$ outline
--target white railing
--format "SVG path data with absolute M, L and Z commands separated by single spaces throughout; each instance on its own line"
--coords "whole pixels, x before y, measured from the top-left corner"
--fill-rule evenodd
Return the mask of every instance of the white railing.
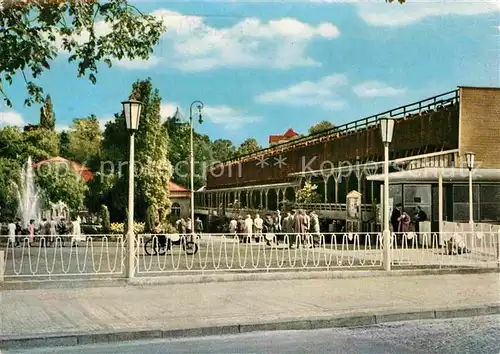
M 83 237 L 70 235 L 54 236 L 36 235 L 33 240 L 26 236 L 0 236 L 0 249 L 3 253 L 4 259 L 4 266 L 3 273 L 4 279 L 21 278 L 40 278 L 49 279 L 65 277 L 81 277 L 85 278 L 94 277 L 123 277 L 125 273 L 125 258 L 126 252 L 123 236 L 109 235 L 95 235 Z
M 190 240 L 174 235 L 166 235 L 178 241 L 172 244 L 167 241 L 165 249 L 159 248 L 157 236 L 147 235 L 140 235 L 136 251 L 137 275 L 198 273 L 202 274 L 216 272 L 264 272 L 294 270 L 329 270 L 343 268 L 380 268 L 382 264 L 382 233 L 323 233 L 302 235 L 295 234 L 279 235 L 278 243 L 276 235 L 260 236 L 249 243 L 244 242 L 244 235 L 210 234 L 194 240 L 197 250 L 196 254 L 191 247 L 184 247 Z M 471 267 L 484 268 L 500 266 L 500 232 L 483 233 L 411 233 L 393 234 L 392 241 L 391 259 L 394 267 Z
M 321 233 L 317 234 L 269 234 L 251 238 L 249 243 L 244 235 L 214 234 L 203 234 L 191 241 L 189 236 L 171 234 L 162 236 L 145 234 L 138 235 L 135 247 L 135 268 L 137 276 L 199 274 L 207 274 L 221 272 L 261 272 L 354 269 L 363 268 L 381 269 L 383 257 L 382 233 Z M 0 270 L 4 280 L 22 279 L 107 278 L 114 277 L 121 278 L 125 277 L 127 246 L 123 236 L 109 235 L 93 235 L 77 242 L 72 235 L 53 238 L 37 236 L 32 242 L 25 235 L 14 239 L 0 235 L 0 253 L 3 257 L 3 265 Z M 487 268 L 500 267 L 500 232 L 496 232 L 402 233 L 392 235 L 391 261 L 394 269 L 405 267 L 426 268 L 460 267 Z M 163 240 L 165 248 L 160 247 Z

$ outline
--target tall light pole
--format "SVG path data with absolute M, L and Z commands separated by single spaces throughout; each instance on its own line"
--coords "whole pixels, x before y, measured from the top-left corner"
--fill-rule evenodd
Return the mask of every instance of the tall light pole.
M 383 210 L 384 222 L 383 236 L 384 248 L 383 261 L 385 270 L 390 272 L 391 268 L 390 250 L 391 246 L 391 234 L 389 226 L 389 217 L 390 213 L 389 206 L 389 145 L 392 141 L 395 121 L 392 118 L 384 117 L 379 119 L 380 123 L 381 136 L 384 147 L 384 212 Z
M 473 232 L 473 222 L 474 218 L 473 211 L 473 193 L 472 174 L 472 170 L 474 167 L 475 154 L 472 152 L 467 152 L 466 155 L 467 162 L 467 166 L 469 171 L 469 217 L 470 231 Z
M 135 133 L 138 129 L 142 106 L 142 102 L 135 100 L 129 100 L 122 102 L 122 104 L 127 128 L 130 134 L 129 166 L 128 210 L 128 229 L 127 235 L 128 255 L 127 278 L 134 278 L 135 266 L 135 245 L 134 222 L 134 177 L 135 171 L 134 167 L 135 161 L 134 155 L 135 151 L 134 141 Z
M 198 121 L 201 125 L 203 122 L 201 111 L 204 106 L 201 101 L 195 100 L 197 101 L 192 102 L 190 106 L 190 177 L 191 199 L 191 230 L 192 240 L 194 239 L 195 231 L 194 208 L 195 208 L 194 201 L 194 152 L 193 121 L 193 117 L 192 113 L 194 105 L 198 110 Z

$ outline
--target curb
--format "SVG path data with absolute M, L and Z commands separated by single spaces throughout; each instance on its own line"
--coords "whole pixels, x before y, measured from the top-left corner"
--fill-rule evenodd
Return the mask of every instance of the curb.
M 28 280 L 0 282 L 0 291 L 19 290 L 56 289 L 62 289 L 110 287 L 143 286 L 187 284 L 244 281 L 267 281 L 313 279 L 349 279 L 373 277 L 394 277 L 435 275 L 500 273 L 500 268 L 457 268 L 435 269 L 396 269 L 389 272 L 382 270 L 366 270 L 358 269 L 350 269 L 325 271 L 303 270 L 242 273 L 212 273 L 200 275 L 186 274 L 181 275 L 137 277 L 132 279 L 120 278 L 69 279 L 49 280 Z
M 254 324 L 239 324 L 220 326 L 180 329 L 170 329 L 166 330 L 156 329 L 145 329 L 118 331 L 108 331 L 73 333 L 47 334 L 40 334 L 24 336 L 0 336 L 0 349 L 24 349 L 38 347 L 74 346 L 78 345 L 112 343 L 128 341 L 154 339 L 169 339 L 218 335 L 224 335 L 266 331 L 301 330 L 310 330 L 330 328 L 360 327 L 371 326 L 387 323 L 403 321 L 459 318 L 492 315 L 500 315 L 500 304 L 496 304 L 470 308 L 451 308 L 414 312 L 370 313 L 347 316 L 326 317 L 306 319 L 293 319 L 284 321 Z

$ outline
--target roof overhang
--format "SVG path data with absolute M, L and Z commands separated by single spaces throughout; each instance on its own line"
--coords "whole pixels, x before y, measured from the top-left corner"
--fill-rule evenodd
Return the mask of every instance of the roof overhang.
M 206 189 L 201 192 L 233 192 L 237 191 L 256 190 L 267 190 L 284 188 L 301 186 L 299 181 L 293 181 L 293 182 L 273 184 L 256 185 L 237 187 L 228 188 L 212 189 Z
M 425 182 L 436 183 L 441 175 L 444 182 L 468 182 L 469 178 L 469 170 L 466 168 L 454 168 L 450 167 L 446 168 L 432 167 L 428 167 L 418 169 L 399 171 L 389 173 L 389 177 L 390 183 L 400 183 Z M 500 169 L 483 169 L 480 168 L 472 170 L 472 177 L 475 182 L 500 182 Z M 366 176 L 368 181 L 384 181 L 384 174 L 375 174 L 377 175 Z

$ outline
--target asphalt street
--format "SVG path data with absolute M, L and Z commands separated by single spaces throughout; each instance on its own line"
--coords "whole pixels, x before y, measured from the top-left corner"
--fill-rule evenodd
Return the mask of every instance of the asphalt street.
M 378 354 L 397 353 L 448 354 L 465 353 L 498 354 L 500 350 L 500 315 L 460 319 L 401 322 L 362 328 L 344 329 L 327 329 L 307 331 L 258 332 L 238 335 L 218 336 L 169 340 L 142 341 L 86 346 L 5 351 L 2 353 L 97 353 L 101 354 L 122 353 L 276 353 L 336 353 L 349 354 L 367 353 Z

